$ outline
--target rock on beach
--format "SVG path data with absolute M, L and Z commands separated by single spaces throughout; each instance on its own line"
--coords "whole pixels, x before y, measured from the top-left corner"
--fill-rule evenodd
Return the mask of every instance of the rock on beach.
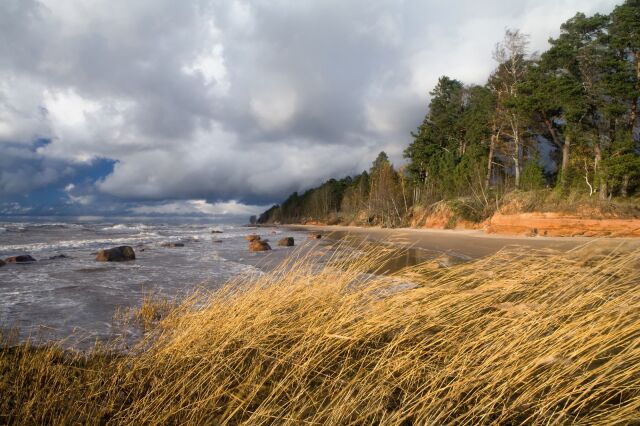
M 14 256 L 6 258 L 4 261 L 5 263 L 9 264 L 9 263 L 13 264 L 18 263 L 27 263 L 36 262 L 36 259 L 29 255 L 17 255 L 19 256 Z
M 278 246 L 280 246 L 289 247 L 294 246 L 294 238 L 292 237 L 287 237 L 280 239 L 278 242 Z
M 113 248 L 101 250 L 97 253 L 96 257 L 96 261 L 102 261 L 115 262 L 135 260 L 136 258 L 135 253 L 132 247 L 128 246 L 121 246 Z
M 271 248 L 269 244 L 265 241 L 259 240 L 254 240 L 249 242 L 249 250 L 253 252 L 258 252 L 271 250 Z

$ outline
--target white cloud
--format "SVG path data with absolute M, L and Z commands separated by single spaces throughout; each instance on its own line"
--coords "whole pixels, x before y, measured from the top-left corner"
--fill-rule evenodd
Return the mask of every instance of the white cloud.
M 0 214 L 7 215 L 20 215 L 29 213 L 33 209 L 28 206 L 24 206 L 17 202 L 10 202 L 8 203 L 4 203 L 0 204 Z
M 26 77 L 4 72 L 0 66 L 0 143 L 7 142 L 29 144 L 35 139 L 50 136 L 51 132 L 46 110 L 42 108 L 43 104 L 43 90 L 40 82 L 32 80 Z
M 193 75 L 198 73 L 203 77 L 206 84 L 210 85 L 214 84 L 216 89 L 220 95 L 228 93 L 229 87 L 229 82 L 227 76 L 227 70 L 224 62 L 223 47 L 221 44 L 216 44 L 210 52 L 199 55 L 192 64 L 183 66 L 183 71 L 188 74 Z
M 100 109 L 100 103 L 80 96 L 72 90 L 68 90 L 63 92 L 53 92 L 49 90 L 45 90 L 44 94 L 43 105 L 48 112 L 50 120 L 54 122 L 57 127 L 78 127 L 85 126 L 87 121 L 87 115 L 94 113 Z
M 144 215 L 200 215 L 223 216 L 248 216 L 257 214 L 265 210 L 266 206 L 247 205 L 234 200 L 223 202 L 211 203 L 201 199 L 185 200 L 152 205 L 142 205 L 133 207 L 129 209 L 129 213 Z
M 68 204 L 78 204 L 82 206 L 86 206 L 92 204 L 94 200 L 94 195 L 74 195 L 73 191 L 77 188 L 73 183 L 69 183 L 71 184 L 66 185 L 64 189 L 68 200 L 67 201 Z

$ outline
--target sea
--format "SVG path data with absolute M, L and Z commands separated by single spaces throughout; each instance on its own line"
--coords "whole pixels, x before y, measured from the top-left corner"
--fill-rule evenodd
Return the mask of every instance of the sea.
M 244 273 L 262 273 L 295 249 L 273 245 L 280 237 L 291 236 L 298 242 L 308 240 L 305 232 L 268 227 L 252 228 L 238 224 L 221 224 L 205 220 L 154 220 L 144 222 L 132 220 L 58 221 L 47 220 L 0 222 L 0 258 L 24 254 L 32 255 L 38 261 L 26 264 L 10 264 L 0 267 L 0 327 L 4 334 L 13 333 L 21 340 L 28 339 L 41 342 L 66 339 L 74 344 L 108 340 L 114 337 L 114 312 L 119 309 L 140 306 L 145 296 L 178 300 L 197 289 L 215 290 L 234 276 Z M 123 245 L 133 246 L 137 260 L 126 262 L 97 262 L 94 257 L 98 250 Z M 259 253 L 249 252 L 244 236 L 255 232 L 272 242 L 273 252 Z M 166 248 L 163 243 L 183 243 L 184 247 Z

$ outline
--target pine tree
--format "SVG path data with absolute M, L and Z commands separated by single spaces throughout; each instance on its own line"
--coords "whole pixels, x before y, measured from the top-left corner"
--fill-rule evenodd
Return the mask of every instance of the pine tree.
M 637 126 L 638 116 L 638 106 L 640 94 L 640 0 L 627 0 L 624 4 L 617 6 L 612 13 L 611 18 L 612 20 L 609 29 L 611 36 L 611 46 L 621 52 L 621 58 L 628 63 L 628 70 L 624 73 L 630 77 L 628 81 L 629 85 L 627 93 L 631 101 L 629 118 L 629 123 L 632 129 Z
M 579 13 L 561 26 L 561 35 L 556 39 L 550 39 L 551 49 L 545 53 L 546 59 L 549 63 L 555 65 L 556 72 L 565 74 L 580 86 L 580 92 L 573 97 L 564 98 L 563 106 L 567 112 L 567 124 L 574 138 L 585 145 L 591 152 L 592 159 L 591 167 L 586 167 L 585 173 L 595 175 L 601 198 L 606 198 L 609 192 L 602 161 L 611 143 L 611 137 L 615 122 L 616 109 L 608 88 L 607 75 L 610 71 L 607 66 L 611 61 L 611 52 L 608 47 L 609 39 L 607 31 L 609 17 L 597 14 L 591 17 Z

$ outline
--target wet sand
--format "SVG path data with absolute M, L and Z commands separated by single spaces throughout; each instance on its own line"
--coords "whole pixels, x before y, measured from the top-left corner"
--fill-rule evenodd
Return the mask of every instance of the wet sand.
M 600 238 L 578 237 L 530 237 L 495 235 L 486 234 L 482 231 L 470 230 L 442 230 L 401 228 L 397 229 L 352 227 L 344 226 L 285 225 L 281 227 L 299 231 L 304 230 L 323 233 L 331 239 L 342 239 L 347 237 L 364 240 L 387 243 L 412 249 L 408 255 L 426 259 L 444 254 L 457 258 L 470 260 L 490 255 L 504 248 L 517 246 L 539 250 L 550 249 L 561 251 L 567 251 L 588 244 L 596 245 L 600 248 L 608 248 L 612 249 L 623 248 L 627 250 L 640 249 L 640 238 Z M 414 263 L 422 259 L 416 259 L 410 263 Z

